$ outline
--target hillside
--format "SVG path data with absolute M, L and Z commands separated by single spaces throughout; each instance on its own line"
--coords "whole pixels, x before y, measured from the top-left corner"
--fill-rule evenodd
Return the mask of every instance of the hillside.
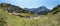
M 59 6 L 57 11 L 56 12 L 54 12 L 55 10 L 54 9 L 52 10 L 51 13 L 48 13 L 47 15 L 37 15 L 36 17 L 34 14 L 31 14 L 31 13 L 24 13 L 25 11 L 24 11 L 23 14 L 21 12 L 19 16 L 14 15 L 10 14 L 7 10 L 4 9 L 8 9 L 6 7 L 2 7 L 2 8 L 0 7 L 0 26 L 60 26 L 60 12 L 57 12 L 60 8 Z M 31 18 L 21 17 L 20 16 L 31 16 Z M 35 16 L 35 17 L 32 17 L 32 16 Z M 55 15 L 54 13 L 56 13 Z M 13 11 L 13 12 L 15 12 Z M 15 9 L 15 8 L 14 8 Z M 57 8 L 56 8 L 57 9 Z M 54 11 L 53 10 L 54 10 Z M 57 13 L 56 12 L 57 12 Z M 54 14 L 54 15 L 53 14 Z
M 18 16 L 15 16 L 8 13 L 7 11 L 2 11 L 2 10 L 0 10 L 0 18 L 1 20 L 0 20 L 0 26 L 5 26 L 6 25 L 6 26 L 59 26 L 60 24 L 56 17 L 52 15 L 41 15 L 41 16 L 39 16 L 39 19 L 31 19 L 31 18 L 22 18 Z M 2 19 L 1 19 L 2 18 Z
M 56 13 L 60 12 L 60 5 L 57 5 L 56 8 L 55 6 L 51 12 L 53 14 L 58 14 Z
M 22 8 L 21 7 L 10 4 L 6 3 L 1 3 L 0 5 L 0 9 L 5 10 L 3 11 L 8 11 L 10 13 L 14 15 L 20 15 L 22 12 L 22 14 L 26 13 L 27 15 L 27 13 L 31 14 L 35 14 L 31 11 L 25 10 Z

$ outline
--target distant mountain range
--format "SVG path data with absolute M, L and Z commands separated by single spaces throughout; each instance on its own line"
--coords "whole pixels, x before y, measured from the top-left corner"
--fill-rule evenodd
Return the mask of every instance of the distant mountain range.
M 32 9 L 28 8 L 23 8 L 26 10 L 31 11 L 36 14 L 42 15 L 43 14 L 44 15 L 50 12 L 50 10 L 44 6 L 41 6 L 37 8 L 30 8 Z
M 5 3 L 2 3 L 1 2 L 0 7 L 4 8 L 5 11 L 5 8 L 8 12 L 13 13 L 13 12 L 18 13 L 28 13 L 35 14 L 44 15 L 50 12 L 50 10 L 44 6 L 41 6 L 37 8 L 24 8 L 24 9 L 18 6 L 13 5 Z

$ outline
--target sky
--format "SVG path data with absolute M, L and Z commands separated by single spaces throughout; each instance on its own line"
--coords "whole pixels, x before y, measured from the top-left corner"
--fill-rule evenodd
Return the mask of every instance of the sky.
M 41 6 L 45 6 L 50 9 L 51 9 L 59 4 L 60 4 L 60 0 L 0 0 L 0 4 L 1 2 L 5 3 L 9 3 L 14 5 L 19 6 L 23 8 L 27 7 L 28 8 L 37 8 Z

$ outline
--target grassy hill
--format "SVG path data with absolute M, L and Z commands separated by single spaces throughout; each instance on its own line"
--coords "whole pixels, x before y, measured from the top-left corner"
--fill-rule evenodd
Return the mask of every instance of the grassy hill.
M 18 16 L 15 16 L 10 14 L 6 11 L 4 11 L 0 10 L 0 26 L 60 26 L 60 24 L 56 17 L 52 15 L 44 15 L 38 16 L 41 18 L 37 19 L 32 19 L 28 18 L 30 19 L 26 18 L 22 18 Z

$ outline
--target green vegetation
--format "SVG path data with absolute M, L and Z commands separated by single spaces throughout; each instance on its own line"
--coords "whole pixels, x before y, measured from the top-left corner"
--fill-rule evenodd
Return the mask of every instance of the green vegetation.
M 7 26 L 59 26 L 59 24 L 57 20 L 55 19 L 57 18 L 52 15 L 46 15 L 42 16 L 44 15 L 40 16 L 39 15 L 40 19 L 32 19 L 22 18 L 18 16 L 13 16 L 15 15 L 8 14 L 8 12 L 4 11 L 0 11 L 0 15 L 3 15 L 1 16 L 0 17 L 1 18 L 2 18 L 1 22 L 2 21 L 0 24 L 4 24 L 6 23 L 6 25 Z M 5 22 L 5 21 L 6 21 L 7 22 Z M 1 26 L 2 25 L 0 25 L 0 26 Z M 5 26 L 5 25 L 4 25 L 4 26 Z

